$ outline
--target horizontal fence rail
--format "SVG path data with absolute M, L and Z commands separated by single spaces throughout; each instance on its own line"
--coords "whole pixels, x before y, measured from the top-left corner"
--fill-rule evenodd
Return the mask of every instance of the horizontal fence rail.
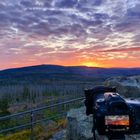
M 21 116 L 24 116 L 28 114 L 30 117 L 30 122 L 28 123 L 24 123 L 26 124 L 19 125 L 9 128 L 0 130 L 1 135 L 3 133 L 4 133 L 15 130 L 20 130 L 24 128 L 30 128 L 31 130 L 31 138 L 29 139 L 34 140 L 33 135 L 33 128 L 35 124 L 45 121 L 53 119 L 58 117 L 65 116 L 66 114 L 66 112 L 61 112 L 59 113 L 55 116 L 42 119 L 36 120 L 34 120 L 34 115 L 37 111 L 38 112 L 48 109 L 56 107 L 63 105 L 70 104 L 72 103 L 81 101 L 85 99 L 84 97 L 80 97 L 80 98 L 73 99 L 65 101 L 58 103 L 57 103 L 50 105 L 45 106 L 33 109 L 18 113 L 6 116 L 0 117 L 0 121 L 2 121 L 13 118 Z
M 10 115 L 2 117 L 0 117 L 0 121 L 3 120 L 14 117 L 27 114 L 40 111 L 41 110 L 42 110 L 54 107 L 62 105 L 71 103 L 77 101 L 85 99 L 86 98 L 82 97 L 80 98 L 72 99 L 70 100 L 59 103 L 58 103 L 51 105 L 45 106 L 38 108 L 30 110 L 25 111 L 23 112 Z

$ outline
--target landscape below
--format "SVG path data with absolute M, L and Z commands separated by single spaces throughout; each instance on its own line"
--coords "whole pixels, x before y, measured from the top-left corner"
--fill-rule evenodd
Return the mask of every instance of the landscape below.
M 0 116 L 3 116 L 28 110 L 34 108 L 41 107 L 47 105 L 58 103 L 69 100 L 78 98 L 84 96 L 84 88 L 90 88 L 94 86 L 99 85 L 116 86 L 121 94 L 127 97 L 135 97 L 140 98 L 140 68 L 102 68 L 79 66 L 69 67 L 53 65 L 38 65 L 40 66 L 35 66 L 19 68 L 4 70 L 0 71 Z M 51 138 L 52 135 L 58 131 L 65 128 L 65 118 L 61 117 L 64 119 L 52 119 L 51 122 L 44 122 L 36 126 L 34 130 L 37 135 L 38 140 L 47 139 Z M 67 112 L 71 108 L 76 108 L 82 105 L 78 103 L 67 106 L 62 105 L 54 109 L 50 108 L 49 110 L 45 110 L 36 114 L 36 119 L 54 117 L 57 113 L 62 111 Z M 29 129 L 18 131 L 13 131 L 0 135 L 0 140 L 11 140 L 9 139 L 18 140 L 23 140 L 20 138 L 24 135 L 23 139 L 26 140 L 30 139 L 31 134 Z M 0 121 L 0 130 L 29 122 L 30 116 L 24 116 L 20 118 L 16 118 L 4 121 Z M 45 131 L 49 130 L 53 130 L 46 135 Z

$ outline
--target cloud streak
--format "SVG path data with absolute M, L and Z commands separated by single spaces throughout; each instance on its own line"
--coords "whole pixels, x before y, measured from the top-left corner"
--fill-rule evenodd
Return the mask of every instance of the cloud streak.
M 102 50 L 97 52 L 133 52 L 134 51 L 135 52 L 140 51 L 140 47 L 133 47 L 131 48 L 120 48 L 116 49 Z

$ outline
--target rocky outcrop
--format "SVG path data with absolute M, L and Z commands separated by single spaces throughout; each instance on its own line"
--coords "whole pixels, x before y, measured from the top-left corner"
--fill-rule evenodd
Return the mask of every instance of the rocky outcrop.
M 92 131 L 91 133 L 92 129 L 92 116 L 88 117 L 86 116 L 85 109 L 83 106 L 82 108 L 76 109 L 72 109 L 68 112 L 67 117 L 67 136 L 68 140 L 91 140 L 93 139 L 92 135 L 93 137 Z
M 93 119 L 92 115 L 88 116 L 86 116 L 86 111 L 85 107 L 83 107 L 76 109 L 72 109 L 68 112 L 67 117 L 67 140 L 93 140 L 93 135 L 92 131 L 93 123 Z M 97 140 L 106 140 L 108 139 L 104 136 L 99 136 L 96 131 L 96 136 Z
M 111 78 L 105 81 L 105 86 L 109 86 L 114 87 L 114 85 L 117 89 L 118 93 L 119 93 L 126 96 L 127 97 L 140 97 L 140 76 L 133 76 L 131 77 L 123 77 Z
M 67 117 L 67 140 L 93 140 L 92 127 L 93 123 L 92 122 L 93 118 L 92 120 L 92 115 L 88 117 L 85 112 L 85 107 L 83 107 L 76 109 L 72 109 L 68 112 Z M 133 135 L 131 136 L 126 136 L 126 140 L 140 140 L 140 135 Z M 100 136 L 96 131 L 96 139 L 99 140 L 109 140 L 104 136 Z

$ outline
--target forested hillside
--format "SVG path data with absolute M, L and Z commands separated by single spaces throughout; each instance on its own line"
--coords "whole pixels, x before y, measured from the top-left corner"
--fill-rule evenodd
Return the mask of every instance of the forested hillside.
M 140 74 L 140 68 L 100 68 L 94 67 L 76 66 L 71 67 L 73 66 L 65 67 L 67 66 L 48 65 L 37 65 L 39 66 L 34 66 L 19 68 L 4 70 L 0 71 L 0 83 L 1 85 L 14 84 L 21 84 L 40 83 L 45 83 L 55 81 L 64 81 L 62 82 L 69 81 L 86 81 L 84 82 L 91 81 L 95 81 L 104 80 L 107 78 L 115 76 L 129 76 L 136 75 Z
M 91 87 L 97 85 L 97 84 L 101 84 L 108 78 L 118 76 L 125 76 L 136 75 L 140 74 L 140 68 L 131 68 L 133 69 L 125 68 L 98 68 L 94 67 L 76 66 L 71 67 L 73 66 L 65 67 L 67 66 L 49 65 L 37 65 L 39 66 L 34 66 L 19 68 L 4 70 L 0 71 L 0 99 L 1 101 L 5 101 L 9 106 L 10 110 L 12 113 L 28 109 L 30 108 L 44 105 L 47 101 L 53 103 L 55 99 L 56 100 L 65 100 L 78 97 L 83 96 L 83 92 L 85 88 Z

